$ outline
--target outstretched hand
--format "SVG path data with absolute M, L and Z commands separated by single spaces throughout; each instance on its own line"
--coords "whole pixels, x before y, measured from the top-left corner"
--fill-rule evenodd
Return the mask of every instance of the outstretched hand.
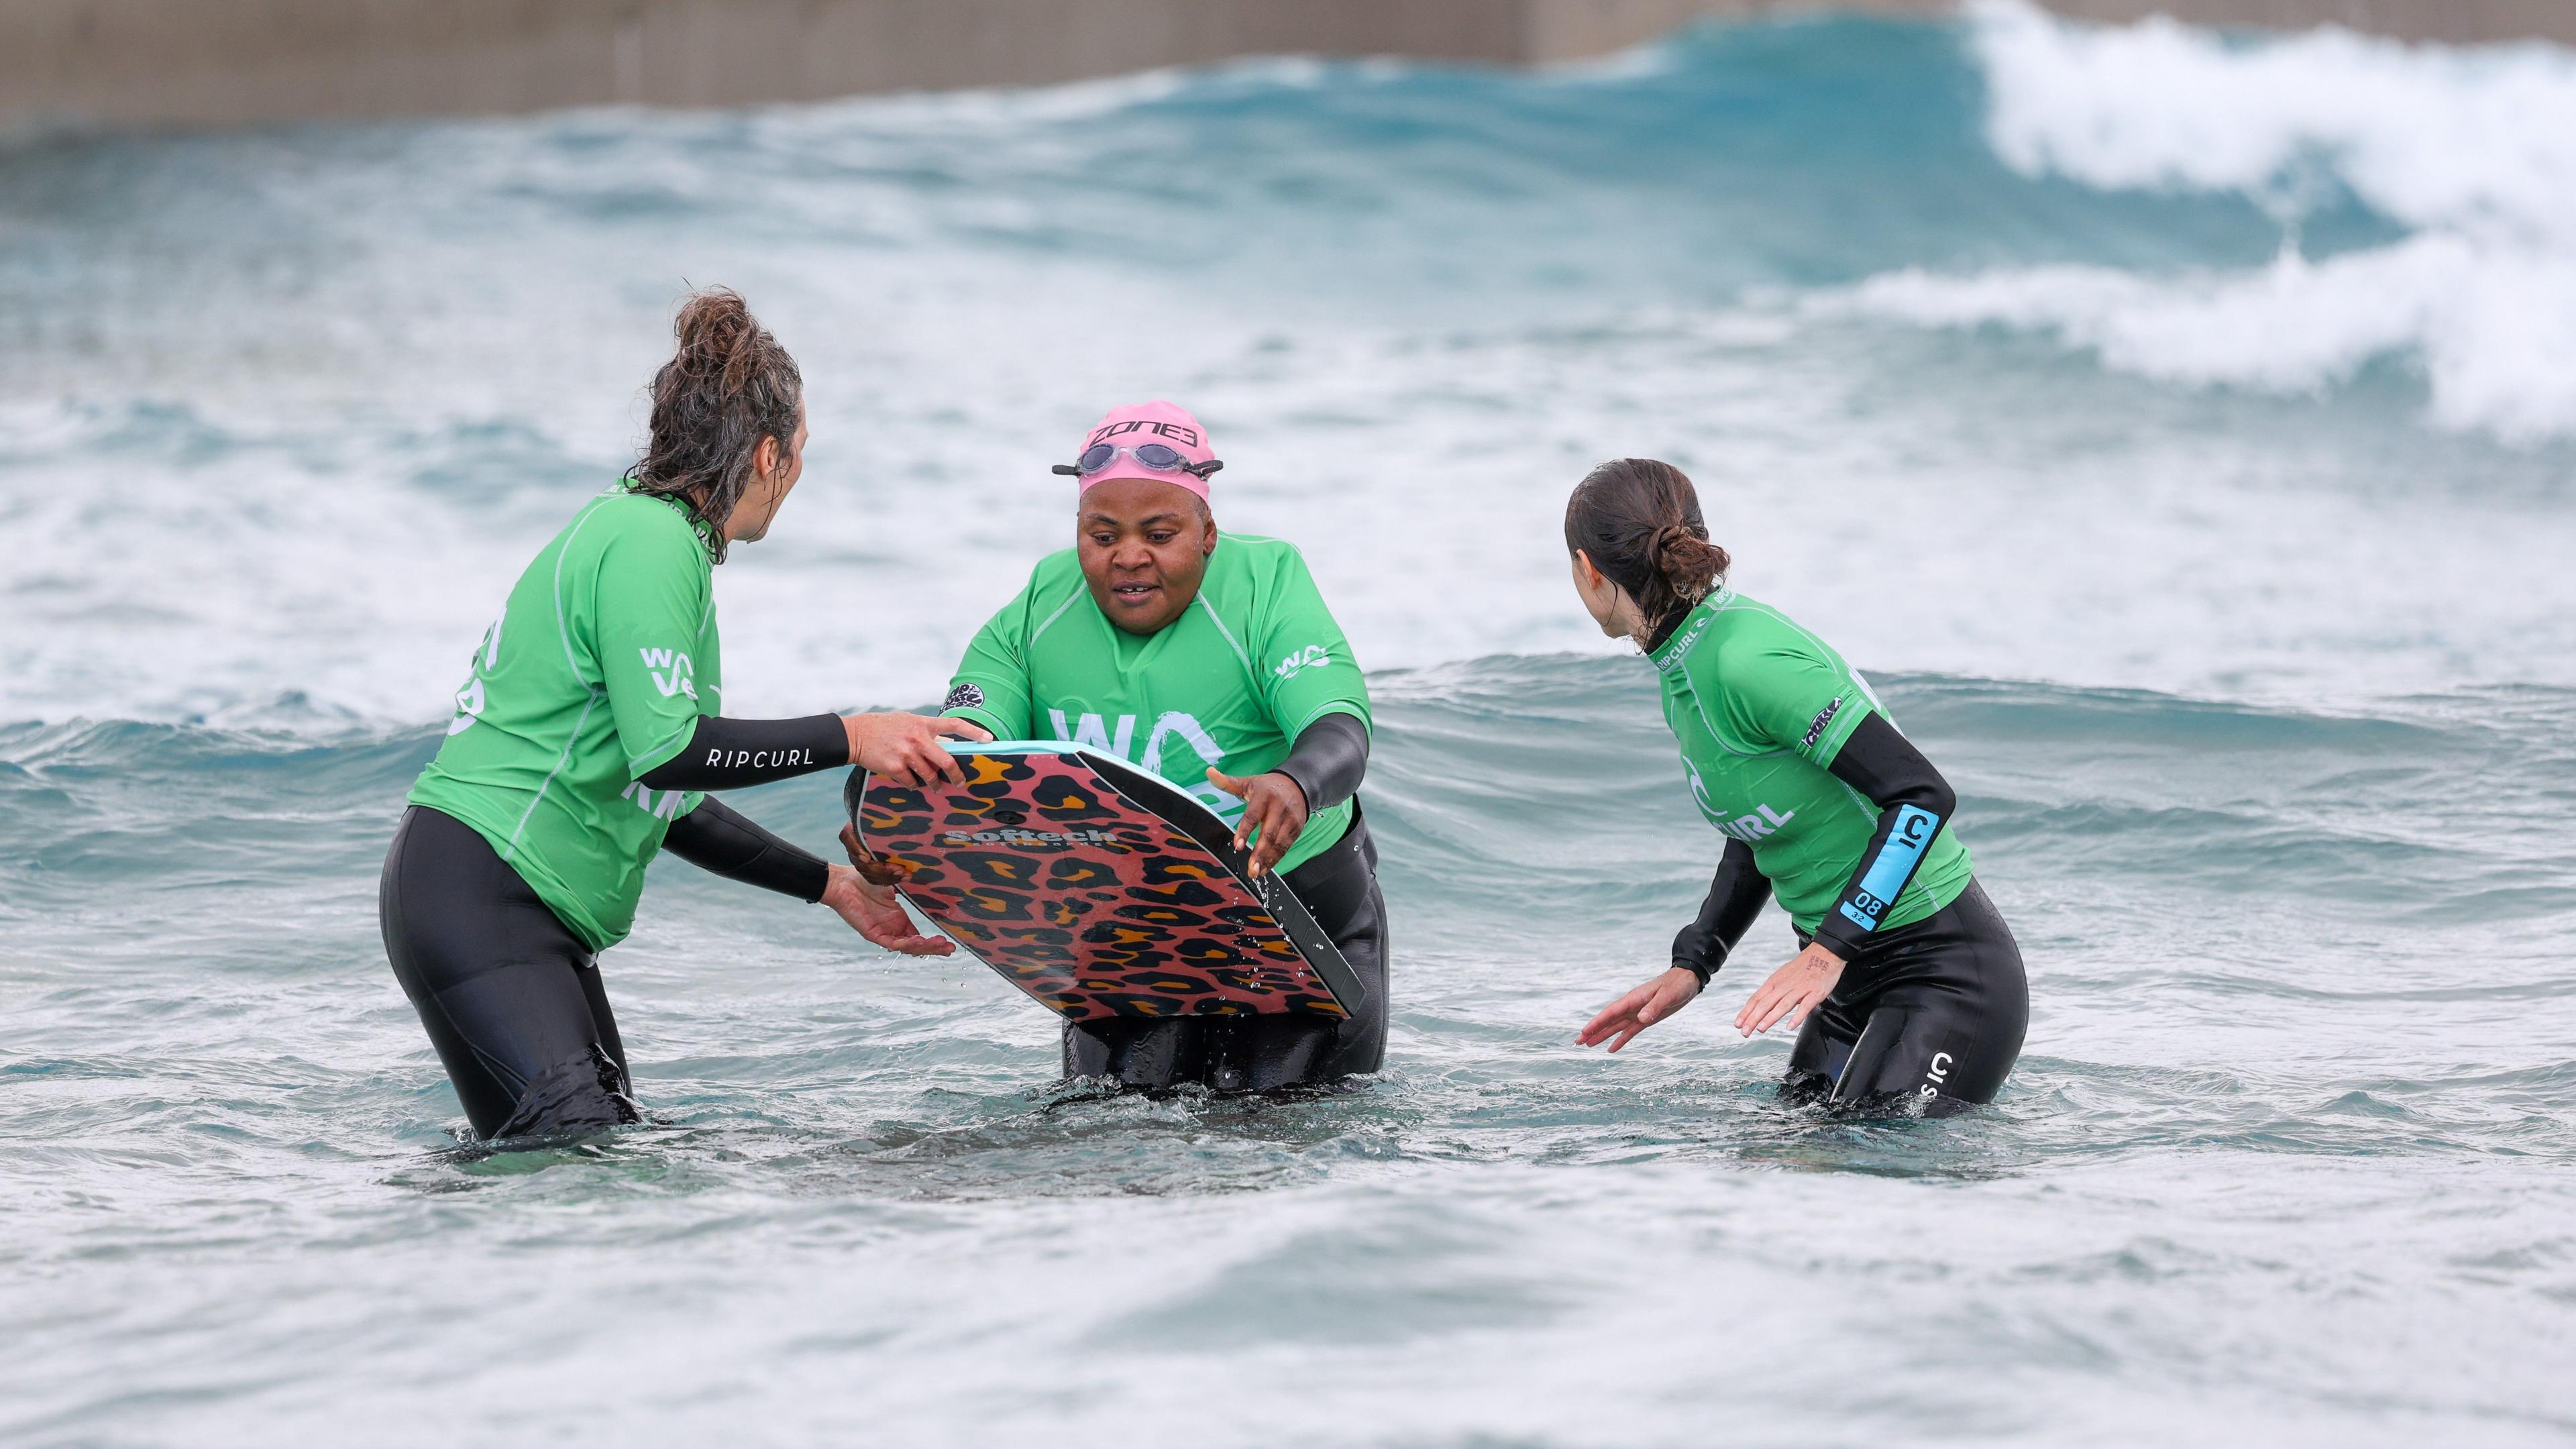
M 954 944 L 943 937 L 920 935 L 891 887 L 868 884 L 850 866 L 830 865 L 830 879 L 821 900 L 869 941 L 891 951 L 914 956 L 944 956 L 954 953 Z
M 1674 967 L 1623 995 L 1600 1012 L 1578 1035 L 1578 1043 L 1588 1047 L 1609 1040 L 1608 1050 L 1615 1053 L 1645 1029 L 1691 1003 L 1703 988 L 1697 976 L 1686 968 Z
M 1842 958 L 1820 944 L 1811 944 L 1777 970 L 1752 994 L 1734 1021 L 1741 1034 L 1748 1036 L 1767 1031 L 1774 1024 L 1784 1020 L 1792 1029 L 1800 1025 L 1811 1010 L 1832 993 L 1846 964 Z
M 988 731 L 968 720 L 952 716 L 930 717 L 896 711 L 843 716 L 851 761 L 874 775 L 912 787 L 924 787 L 937 778 L 961 786 L 965 779 L 957 760 L 938 744 L 943 737 L 984 743 L 992 738 Z
M 1206 776 L 1218 788 L 1247 802 L 1233 838 L 1233 846 L 1240 851 L 1253 841 L 1249 875 L 1256 880 L 1279 861 L 1300 837 L 1309 817 L 1308 804 L 1303 790 L 1292 777 L 1276 771 L 1247 777 L 1231 777 L 1210 766 Z

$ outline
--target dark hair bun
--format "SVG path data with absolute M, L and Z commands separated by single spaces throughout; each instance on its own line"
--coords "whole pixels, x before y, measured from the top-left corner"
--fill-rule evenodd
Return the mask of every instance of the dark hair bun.
M 763 342 L 769 341 L 740 294 L 729 288 L 717 287 L 693 293 L 682 305 L 673 325 L 678 344 L 674 362 L 687 376 L 715 378 L 720 396 L 733 398 L 748 384 L 750 372 L 759 365 Z
M 1657 534 L 1654 547 L 1656 569 L 1679 600 L 1694 603 L 1710 592 L 1731 563 L 1726 551 L 1706 538 L 1703 525 L 1675 521 L 1664 526 Z
M 752 315 L 740 293 L 719 286 L 695 292 L 685 298 L 674 319 L 675 353 L 653 378 L 649 447 L 628 477 L 631 491 L 668 498 L 684 507 L 718 563 L 726 557 L 725 525 L 754 479 L 761 443 L 774 440 L 776 458 L 789 457 L 802 413 L 801 374 L 792 357 Z

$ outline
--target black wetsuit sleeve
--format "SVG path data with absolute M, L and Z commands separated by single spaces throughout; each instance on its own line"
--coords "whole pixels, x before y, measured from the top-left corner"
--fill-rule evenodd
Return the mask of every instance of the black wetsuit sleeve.
M 780 838 L 711 796 L 670 824 L 663 847 L 683 859 L 713 873 L 811 902 L 820 901 L 830 878 L 825 861 Z
M 849 764 L 847 731 L 838 715 L 826 714 L 793 719 L 753 720 L 702 715 L 689 741 L 675 756 L 640 776 L 637 782 L 653 790 L 723 790 L 767 783 Z
M 1304 793 L 1310 813 L 1327 809 L 1351 797 L 1361 784 L 1367 765 L 1370 743 L 1366 726 L 1352 714 L 1335 712 L 1315 720 L 1299 734 L 1289 755 L 1276 769 L 1288 775 Z
M 1956 810 L 1956 795 L 1932 764 L 1881 715 L 1873 711 L 1855 728 L 1829 767 L 1832 774 L 1881 808 L 1879 825 L 1835 905 L 1826 912 L 1813 938 L 1848 961 L 1856 957 L 1916 873 L 1939 831 L 1948 826 Z
M 1758 870 L 1750 845 L 1731 838 L 1723 851 L 1712 884 L 1695 920 L 1681 930 L 1673 942 L 1672 965 L 1693 972 L 1705 987 L 1772 895 L 1769 881 Z

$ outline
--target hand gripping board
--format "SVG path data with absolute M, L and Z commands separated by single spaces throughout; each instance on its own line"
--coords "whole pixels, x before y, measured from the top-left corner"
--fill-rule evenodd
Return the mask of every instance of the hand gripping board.
M 965 786 L 910 787 L 853 771 L 844 796 L 862 844 L 904 873 L 897 889 L 947 934 L 1039 1003 L 1072 1020 L 1302 1012 L 1346 1017 L 1364 1003 L 1367 990 L 1276 872 L 1248 880 L 1249 854 L 1233 849 L 1230 828 L 1200 801 L 1112 755 L 1060 742 L 949 744 L 968 778 Z

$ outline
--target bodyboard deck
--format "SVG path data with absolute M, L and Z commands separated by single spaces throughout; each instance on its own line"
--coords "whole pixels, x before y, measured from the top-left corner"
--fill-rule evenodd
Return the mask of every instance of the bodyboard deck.
M 1248 855 L 1232 848 L 1231 828 L 1197 799 L 1111 755 L 1060 742 L 950 744 L 968 779 L 964 786 L 911 787 L 853 771 L 844 796 L 860 841 L 902 876 L 896 889 L 949 936 L 1039 1003 L 1070 1019 L 1304 1013 L 1348 1017 L 1365 1002 L 1365 987 L 1276 872 L 1251 881 Z

